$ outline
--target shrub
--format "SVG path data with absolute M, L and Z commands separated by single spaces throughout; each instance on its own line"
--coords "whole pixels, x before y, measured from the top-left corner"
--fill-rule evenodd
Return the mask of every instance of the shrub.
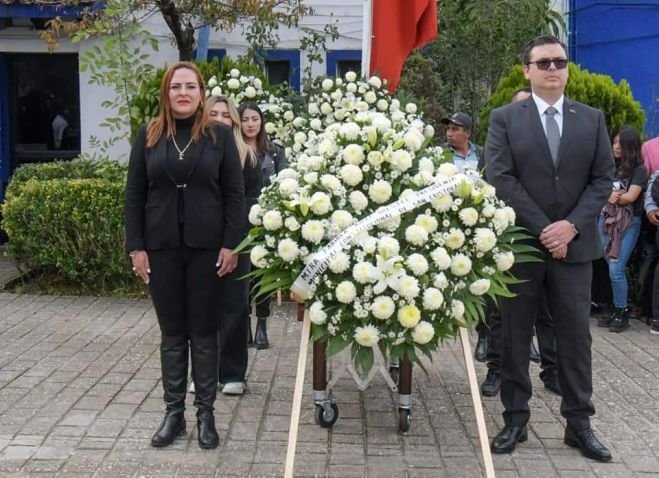
M 2 226 L 9 236 L 7 253 L 32 269 L 55 276 L 80 286 L 80 290 L 97 293 L 106 293 L 118 289 L 134 289 L 138 283 L 129 268 L 124 250 L 123 213 L 126 167 L 114 161 L 70 161 L 26 166 L 17 170 L 8 188 L 5 202 L 2 208 L 3 216 Z
M 612 78 L 607 75 L 591 73 L 574 64 L 569 64 L 569 78 L 566 88 L 565 95 L 569 98 L 599 109 L 603 111 L 611 139 L 623 125 L 629 125 L 634 127 L 640 132 L 644 130 L 645 115 L 640 103 L 634 99 L 628 81 L 622 80 L 616 85 Z M 519 89 L 529 86 L 527 81 L 524 77 L 521 65 L 516 65 L 511 70 L 499 83 L 496 91 L 491 96 L 480 117 L 479 137 L 482 145 L 486 138 L 489 115 L 492 109 L 509 103 L 513 93 Z

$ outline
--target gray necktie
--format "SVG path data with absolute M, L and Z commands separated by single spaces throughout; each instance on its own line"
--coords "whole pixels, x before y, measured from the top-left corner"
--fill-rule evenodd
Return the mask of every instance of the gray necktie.
M 549 147 L 554 163 L 556 163 L 557 159 L 560 142 L 560 133 L 557 121 L 555 120 L 554 116 L 557 112 L 556 108 L 551 106 L 546 109 L 545 113 L 546 117 L 546 134 Z

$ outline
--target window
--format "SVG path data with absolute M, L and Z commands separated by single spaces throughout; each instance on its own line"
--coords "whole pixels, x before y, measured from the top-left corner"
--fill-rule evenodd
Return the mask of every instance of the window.
M 266 50 L 262 55 L 266 75 L 269 82 L 273 85 L 277 85 L 286 82 L 294 89 L 300 91 L 300 54 L 299 50 Z
M 331 50 L 327 52 L 326 59 L 326 71 L 328 76 L 339 76 L 343 77 L 348 71 L 353 71 L 359 75 L 361 74 L 361 50 Z
M 265 64 L 266 66 L 266 75 L 271 85 L 279 85 L 283 83 L 289 83 L 290 71 L 290 61 L 286 60 L 266 60 Z
M 361 61 L 345 60 L 341 60 L 337 62 L 337 76 L 344 77 L 347 72 L 351 71 L 355 72 L 359 77 L 361 74 Z

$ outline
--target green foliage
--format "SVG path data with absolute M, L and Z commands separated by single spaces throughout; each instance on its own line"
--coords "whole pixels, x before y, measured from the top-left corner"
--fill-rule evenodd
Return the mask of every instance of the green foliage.
M 443 86 L 441 80 L 435 70 L 435 64 L 434 60 L 424 55 L 420 52 L 416 52 L 409 56 L 405 63 L 398 88 L 397 95 L 403 104 L 414 101 L 423 113 L 424 121 L 430 124 L 437 129 L 440 124 L 441 118 L 445 115 L 445 111 L 443 107 L 440 103 L 440 99 L 437 93 L 443 90 Z
M 30 268 L 79 285 L 81 290 L 91 293 L 107 294 L 116 290 L 135 289 L 138 284 L 130 271 L 124 251 L 123 222 L 123 213 L 126 167 L 114 161 L 96 162 L 83 160 L 26 166 L 17 170 L 8 188 L 5 202 L 2 208 L 3 216 L 2 226 L 9 236 L 7 253 Z
M 642 133 L 645 123 L 645 114 L 639 102 L 634 99 L 628 83 L 624 79 L 617 85 L 610 76 L 606 75 L 591 73 L 574 64 L 569 64 L 569 78 L 566 87 L 565 95 L 574 100 L 602 110 L 605 116 L 609 133 L 612 138 L 623 125 L 630 125 Z M 480 119 L 479 137 L 483 143 L 486 137 L 489 115 L 492 109 L 509 103 L 514 92 L 529 85 L 523 74 L 522 65 L 515 65 L 501 81 L 482 112 Z
M 322 31 L 318 31 L 314 29 L 306 27 L 301 28 L 303 35 L 300 39 L 300 50 L 305 51 L 307 58 L 307 64 L 304 69 L 303 80 L 304 90 L 311 85 L 313 78 L 312 72 L 314 63 L 322 64 L 327 50 L 327 43 L 328 39 L 334 41 L 339 38 L 338 24 L 338 20 L 325 25 Z

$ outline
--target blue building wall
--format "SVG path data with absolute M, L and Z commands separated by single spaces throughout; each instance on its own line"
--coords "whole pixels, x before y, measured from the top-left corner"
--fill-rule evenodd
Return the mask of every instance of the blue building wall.
M 607 1 L 587 0 L 571 0 L 568 20 L 569 32 L 569 47 L 571 59 L 582 67 L 592 72 L 611 75 L 617 83 L 622 79 L 628 80 L 635 98 L 642 104 L 646 114 L 646 134 L 650 137 L 659 135 L 659 53 L 659 0 L 611 0 Z

